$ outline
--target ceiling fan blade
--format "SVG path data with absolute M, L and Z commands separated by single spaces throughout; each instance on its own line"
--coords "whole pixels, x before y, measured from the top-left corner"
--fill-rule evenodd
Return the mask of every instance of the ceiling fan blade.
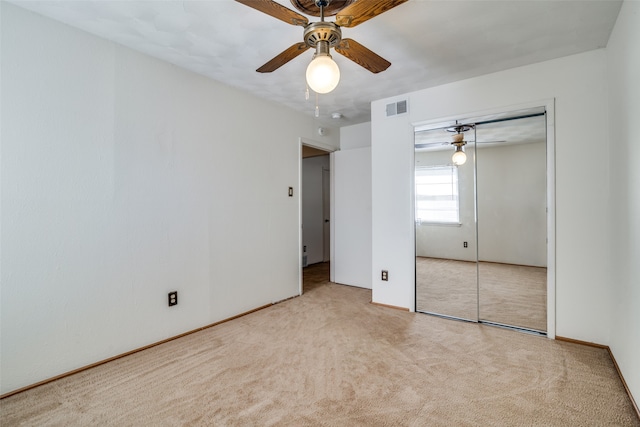
M 420 143 L 416 143 L 415 146 L 417 148 L 432 148 L 440 146 L 453 146 L 452 141 L 433 141 L 435 142 Z M 494 140 L 490 141 L 477 141 L 477 144 L 487 144 L 506 143 L 506 140 Z M 469 140 L 465 142 L 468 144 L 472 144 L 476 141 Z
M 310 48 L 303 42 L 301 42 L 293 45 L 284 51 L 256 70 L 257 72 L 264 73 L 272 72 L 293 59 Z
M 295 25 L 306 26 L 309 22 L 306 17 L 279 4 L 271 0 L 235 0 L 238 2 L 281 20 L 289 24 Z
M 433 148 L 452 145 L 451 144 L 450 142 L 429 142 L 427 143 L 420 143 L 414 144 L 416 149 Z
M 374 73 L 378 73 L 387 69 L 391 64 L 391 63 L 357 42 L 351 39 L 343 39 L 335 48 L 336 51 L 370 71 Z
M 387 11 L 409 0 L 357 0 L 356 2 L 348 6 L 339 12 L 336 16 L 336 24 L 342 27 L 354 27 Z

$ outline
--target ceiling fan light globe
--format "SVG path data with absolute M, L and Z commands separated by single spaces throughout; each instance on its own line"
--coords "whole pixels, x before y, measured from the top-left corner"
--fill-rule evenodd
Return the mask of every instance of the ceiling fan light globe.
M 307 68 L 306 75 L 307 84 L 315 92 L 321 94 L 325 94 L 330 92 L 336 88 L 340 79 L 340 71 L 337 64 L 333 60 L 330 55 L 319 55 L 313 59 Z
M 456 150 L 452 156 L 452 163 L 457 166 L 459 166 L 463 165 L 466 161 L 467 160 L 465 152 L 460 150 L 461 151 Z

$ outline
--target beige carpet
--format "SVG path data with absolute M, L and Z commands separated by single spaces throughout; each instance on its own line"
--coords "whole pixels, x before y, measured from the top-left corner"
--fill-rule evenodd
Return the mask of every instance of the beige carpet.
M 417 310 L 473 320 L 478 319 L 478 310 L 477 301 L 479 297 L 479 319 L 539 331 L 546 331 L 546 268 L 483 262 L 476 263 L 454 260 L 416 257 L 417 288 L 416 292 Z M 479 281 L 479 293 L 477 288 Z
M 86 426 L 95 425 L 134 426 L 214 425 L 219 426 L 444 426 L 640 426 L 606 351 L 483 325 L 455 321 L 371 305 L 371 291 L 329 283 L 319 278 L 327 272 L 325 264 L 304 272 L 310 279 L 304 295 L 249 315 L 0 401 L 1 426 L 26 425 Z

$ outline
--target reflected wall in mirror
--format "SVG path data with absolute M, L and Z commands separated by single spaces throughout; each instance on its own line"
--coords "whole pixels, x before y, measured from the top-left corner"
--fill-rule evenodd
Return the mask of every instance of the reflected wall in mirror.
M 454 151 L 447 129 L 452 127 L 451 122 L 415 128 L 416 311 L 514 327 L 545 333 L 547 318 L 547 294 L 546 124 L 544 109 L 533 109 L 459 121 L 471 124 L 471 130 L 465 133 L 467 162 L 460 166 L 452 166 L 451 157 Z M 449 212 L 456 209 L 457 217 Z
M 463 148 L 467 157 L 466 163 L 459 166 L 452 165 L 452 157 L 456 149 L 451 144 L 452 134 L 443 129 L 416 132 L 415 170 L 416 266 L 416 310 L 452 317 L 478 321 L 476 247 L 474 160 L 475 154 L 472 131 L 467 131 L 465 137 L 470 140 Z

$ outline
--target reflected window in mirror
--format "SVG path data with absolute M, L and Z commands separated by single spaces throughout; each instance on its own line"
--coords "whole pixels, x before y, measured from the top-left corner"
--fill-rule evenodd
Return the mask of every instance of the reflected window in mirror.
M 415 173 L 416 220 L 419 223 L 452 224 L 459 224 L 459 197 L 458 170 L 456 166 L 450 165 L 442 166 L 428 166 L 416 168 Z

